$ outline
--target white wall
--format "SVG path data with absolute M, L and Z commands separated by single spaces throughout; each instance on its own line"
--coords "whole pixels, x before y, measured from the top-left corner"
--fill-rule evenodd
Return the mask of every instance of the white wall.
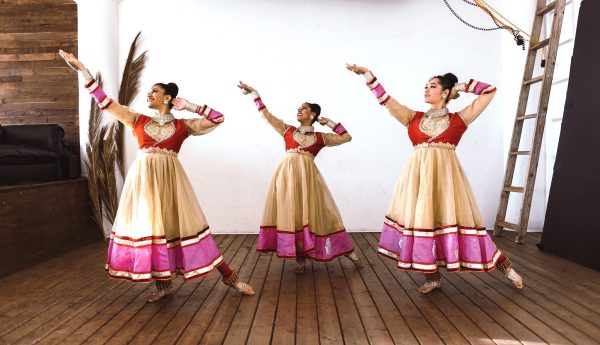
M 78 8 L 78 29 L 79 33 L 78 46 L 78 52 L 73 52 L 90 70 L 94 76 L 98 70 L 102 73 L 104 91 L 115 97 L 118 96 L 119 72 L 117 44 L 119 40 L 118 25 L 118 0 L 77 0 Z M 90 107 L 90 95 L 82 86 L 79 93 L 80 151 L 84 153 L 88 138 L 88 126 Z M 83 84 L 83 79 L 80 74 L 80 83 Z
M 304 101 L 318 102 L 323 107 L 323 115 L 343 123 L 355 139 L 348 144 L 323 150 L 315 160 L 330 187 L 349 231 L 379 231 L 401 167 L 412 151 L 405 128 L 390 117 L 369 92 L 361 78 L 346 71 L 343 63 L 352 62 L 370 67 L 394 97 L 415 109 L 426 110 L 427 106 L 422 100 L 422 87 L 431 75 L 452 71 L 462 79 L 473 78 L 495 84 L 500 92 L 485 113 L 470 127 L 457 151 L 470 180 L 488 228 L 493 227 L 504 169 L 506 118 L 513 119 L 516 102 L 511 97 L 519 86 L 511 81 L 520 79 L 525 55 L 505 32 L 484 33 L 467 28 L 452 16 L 440 0 L 380 1 L 366 0 L 292 1 L 231 0 L 226 2 L 192 1 L 121 0 L 118 7 L 118 63 L 123 64 L 131 41 L 140 29 L 143 33 L 142 47 L 149 50 L 149 60 L 143 80 L 145 91 L 155 82 L 176 82 L 180 87 L 180 95 L 198 103 L 206 103 L 226 114 L 225 124 L 207 136 L 190 138 L 184 144 L 180 156 L 214 232 L 257 232 L 265 195 L 273 170 L 284 154 L 283 141 L 260 116 L 249 97 L 242 95 L 235 86 L 240 79 L 257 88 L 271 111 L 289 123 L 294 123 L 296 108 Z M 478 10 L 453 1 L 464 16 L 482 27 L 490 23 Z M 509 0 L 515 6 L 502 11 L 509 18 L 532 6 L 534 1 Z M 135 159 L 135 144 L 131 135 L 127 142 L 127 164 Z M 456 111 L 473 99 L 473 95 L 465 95 L 449 106 Z M 80 48 L 84 39 L 91 39 L 90 28 L 80 26 Z M 132 106 L 149 114 L 142 95 Z M 509 51 L 516 63 L 507 66 L 504 51 Z M 529 30 L 532 16 L 527 16 L 522 25 Z M 532 214 L 531 219 L 543 219 L 544 214 Z M 103 53 L 114 58 L 112 49 Z M 175 116 L 191 116 L 184 112 Z

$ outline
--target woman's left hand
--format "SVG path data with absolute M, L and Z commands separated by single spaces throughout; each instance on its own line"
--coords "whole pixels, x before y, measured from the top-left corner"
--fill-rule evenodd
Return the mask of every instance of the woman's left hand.
M 317 120 L 320 124 L 324 126 L 328 124 L 330 120 L 330 119 L 322 117 L 320 118 L 317 119 Z
M 186 107 L 188 103 L 188 102 L 186 99 L 177 97 L 179 98 L 177 98 L 173 99 L 172 102 L 173 105 L 176 110 L 184 110 Z

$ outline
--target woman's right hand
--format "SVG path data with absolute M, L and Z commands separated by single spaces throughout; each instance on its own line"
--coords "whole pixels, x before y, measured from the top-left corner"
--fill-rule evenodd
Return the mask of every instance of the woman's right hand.
M 176 110 L 185 110 L 189 102 L 187 101 L 189 100 L 182 98 L 178 97 L 174 99 L 171 102 Z
M 369 69 L 365 67 L 358 66 L 355 64 L 348 64 L 347 62 L 346 67 L 347 69 L 359 75 L 361 75 L 369 71 Z
M 62 50 L 59 50 L 59 54 L 65 61 L 70 67 L 78 71 L 84 71 L 85 67 L 72 53 L 68 53 Z
M 246 94 L 255 91 L 255 89 L 250 86 L 246 84 L 241 81 L 239 81 L 239 85 L 237 85 L 239 88 L 243 90 Z
M 460 97 L 459 90 L 458 90 L 455 85 L 451 90 L 449 94 L 450 101 L 456 99 Z

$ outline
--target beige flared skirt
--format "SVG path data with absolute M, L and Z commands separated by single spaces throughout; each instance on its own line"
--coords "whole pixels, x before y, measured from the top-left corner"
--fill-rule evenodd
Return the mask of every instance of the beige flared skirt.
M 340 213 L 328 188 L 312 157 L 308 154 L 296 153 L 288 153 L 276 169 L 268 190 L 259 236 L 258 251 L 276 251 L 279 257 L 296 257 L 300 255 L 306 255 L 316 260 L 326 261 L 343 254 L 347 254 L 353 251 L 353 244 L 344 227 Z
M 119 206 L 109 243 L 107 263 L 105 267 L 109 275 L 113 278 L 142 282 L 153 280 L 168 280 L 181 273 L 186 281 L 209 273 L 224 260 L 211 235 L 205 217 L 195 196 L 193 188 L 175 154 L 140 152 L 131 167 L 125 181 Z
M 195 195 L 194 190 L 177 157 L 172 155 L 157 153 L 144 153 L 139 155 L 130 168 L 124 185 L 114 226 L 116 232 L 125 233 L 134 238 L 149 236 L 165 236 L 167 240 L 194 235 L 200 230 L 207 227 L 207 222 Z
M 443 267 L 451 271 L 467 270 L 486 271 L 494 268 L 501 254 L 487 233 L 468 180 L 453 149 L 437 147 L 429 147 L 416 149 L 403 168 L 385 218 L 380 238 L 378 252 L 396 260 L 400 269 L 434 272 Z
M 430 147 L 416 149 L 411 157 L 404 165 L 387 212 L 387 216 L 400 223 L 406 228 L 415 229 L 437 229 L 445 226 L 459 224 L 466 227 L 485 227 L 468 180 L 459 162 L 455 151 L 451 149 Z

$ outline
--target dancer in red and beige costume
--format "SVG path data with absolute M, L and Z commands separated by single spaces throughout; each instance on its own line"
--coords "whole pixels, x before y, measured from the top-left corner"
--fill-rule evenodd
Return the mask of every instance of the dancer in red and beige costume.
M 61 55 L 69 65 L 83 74 L 86 87 L 101 109 L 109 113 L 126 126 L 131 128 L 138 144 L 138 155 L 129 170 L 125 180 L 108 248 L 108 256 L 105 268 L 111 278 L 142 282 L 156 281 L 157 290 L 147 298 L 150 303 L 174 293 L 171 280 L 177 275 L 182 275 L 185 281 L 208 274 L 217 268 L 222 275 L 224 283 L 235 288 L 244 294 L 254 294 L 251 286 L 237 279 L 237 272 L 229 268 L 212 237 L 206 220 L 189 181 L 177 157 L 182 144 L 189 135 L 203 135 L 215 129 L 224 119 L 222 114 L 206 105 L 198 106 L 182 98 L 176 98 L 178 91 L 177 85 L 158 83 L 153 85 L 147 96 L 148 107 L 156 111 L 154 116 L 146 116 L 120 104 L 107 96 L 82 63 L 69 53 L 60 50 Z M 199 117 L 192 119 L 175 119 L 170 112 L 172 107 L 197 113 Z
M 346 232 L 340 213 L 322 176 L 314 162 L 316 156 L 323 147 L 336 146 L 349 142 L 352 138 L 341 123 L 336 123 L 326 118 L 320 118 L 320 105 L 305 102 L 298 108 L 297 119 L 302 126 L 297 127 L 287 124 L 269 112 L 256 90 L 240 81 L 239 87 L 246 93 L 251 94 L 258 109 L 273 128 L 283 137 L 287 153 L 276 169 L 269 188 L 260 229 L 257 251 L 275 251 L 280 258 L 295 258 L 297 262 L 296 272 L 304 272 L 306 258 L 321 261 L 328 261 L 345 254 L 358 268 L 362 267 L 362 263 L 355 253 L 352 241 Z M 316 121 L 331 128 L 333 133 L 315 132 L 312 124 Z
M 496 87 L 473 80 L 458 85 L 457 78 L 451 73 L 431 78 L 425 86 L 425 102 L 431 104 L 431 109 L 425 112 L 412 110 L 389 96 L 378 80 L 367 68 L 354 65 L 347 65 L 348 70 L 364 76 L 368 86 L 381 104 L 387 108 L 391 115 L 408 128 L 408 134 L 415 150 L 404 166 L 401 173 L 385 218 L 378 249 L 379 253 L 397 261 L 397 268 L 424 272 L 428 282 L 418 289 L 425 294 L 441 286 L 440 266 L 450 271 L 489 271 L 498 266 L 517 288 L 523 288 L 522 280 L 512 267 L 510 262 L 493 243 L 486 230 L 467 178 L 458 160 L 455 149 L 467 128 L 483 111 L 495 95 Z M 458 97 L 458 92 L 474 93 L 478 97 L 460 112 L 450 113 L 446 107 L 449 100 Z

